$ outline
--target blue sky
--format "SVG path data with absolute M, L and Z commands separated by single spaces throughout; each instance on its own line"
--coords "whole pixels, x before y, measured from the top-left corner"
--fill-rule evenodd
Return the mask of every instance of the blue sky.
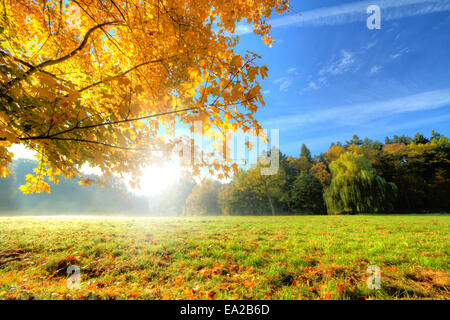
M 419 131 L 428 136 L 432 129 L 449 136 L 450 132 L 450 0 L 436 0 L 332 1 L 303 0 L 291 2 L 292 14 L 281 16 L 274 15 L 271 20 L 272 27 L 271 34 L 276 42 L 270 50 L 258 37 L 252 34 L 247 25 L 241 25 L 239 51 L 250 50 L 264 55 L 260 63 L 268 65 L 270 78 L 261 83 L 266 106 L 256 114 L 265 129 L 280 129 L 280 148 L 285 154 L 298 156 L 301 144 L 305 143 L 315 155 L 327 150 L 331 142 L 349 140 L 353 134 L 383 141 L 386 136 L 405 134 L 412 135 Z M 373 3 L 381 8 L 381 29 L 369 30 L 366 25 L 367 17 L 366 8 Z

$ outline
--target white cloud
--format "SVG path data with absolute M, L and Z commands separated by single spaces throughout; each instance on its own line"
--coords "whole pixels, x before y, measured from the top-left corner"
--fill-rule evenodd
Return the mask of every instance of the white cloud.
M 301 127 L 307 125 L 321 123 L 330 123 L 352 126 L 356 124 L 369 123 L 377 119 L 397 114 L 436 109 L 444 107 L 450 108 L 450 88 L 438 90 L 429 91 L 402 97 L 393 99 L 368 103 L 323 109 L 311 108 L 313 111 L 295 115 L 284 116 L 263 121 L 264 126 L 275 128 Z
M 269 21 L 273 29 L 274 28 L 289 26 L 307 27 L 324 26 L 330 26 L 346 24 L 356 22 L 366 22 L 368 15 L 365 11 L 369 5 L 377 5 L 381 8 L 382 16 L 381 14 L 382 21 L 394 20 L 409 17 L 423 15 L 439 12 L 450 11 L 450 0 L 372 0 L 370 1 L 362 1 L 344 4 L 336 6 L 321 8 L 304 12 L 300 15 L 291 15 L 280 18 L 273 19 Z M 251 28 L 247 28 L 240 34 L 244 34 L 252 32 Z
M 297 68 L 291 68 L 286 71 L 288 75 L 289 74 L 292 74 L 296 76 L 300 73 L 297 72 Z
M 320 87 L 316 82 L 312 81 L 310 81 L 307 87 L 308 90 L 318 90 Z
M 323 75 L 328 74 L 336 75 L 344 73 L 350 70 L 351 67 L 355 62 L 354 54 L 352 52 L 345 50 L 341 50 L 341 54 L 339 58 L 334 60 L 331 64 L 323 68 L 319 71 L 319 75 Z
M 265 90 L 261 92 L 263 93 L 262 94 L 266 95 L 270 94 L 271 91 L 269 90 Z
M 343 74 L 350 71 L 354 71 L 358 69 L 356 62 L 355 54 L 353 52 L 346 50 L 341 50 L 339 56 L 332 59 L 331 62 L 321 68 L 318 73 L 318 79 L 313 81 L 309 82 L 307 87 L 301 92 L 312 90 L 316 90 L 326 85 L 328 76 L 335 76 Z
M 291 86 L 292 82 L 292 79 L 286 77 L 282 77 L 277 79 L 274 81 L 275 84 L 279 84 L 279 88 L 281 92 L 287 91 L 287 89 Z
M 390 57 L 392 59 L 396 59 L 402 56 L 410 51 L 409 48 L 404 48 L 402 49 L 396 53 L 395 54 L 391 54 Z
M 370 75 L 372 75 L 378 73 L 380 71 L 381 67 L 377 65 L 373 66 L 370 70 Z
M 299 93 L 301 94 L 308 91 L 313 91 L 318 90 L 323 87 L 327 85 L 327 82 L 325 77 L 321 77 L 313 81 L 314 80 L 309 81 L 306 87 L 302 89 Z
M 376 45 L 377 44 L 376 40 L 375 42 L 370 42 L 366 47 L 366 49 L 370 49 Z

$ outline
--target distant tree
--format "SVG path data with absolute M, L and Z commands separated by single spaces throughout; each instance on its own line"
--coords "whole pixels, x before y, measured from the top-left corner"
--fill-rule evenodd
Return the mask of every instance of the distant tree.
M 331 163 L 330 167 L 332 175 L 332 181 L 330 186 L 325 193 L 325 197 L 328 211 L 330 214 L 383 212 L 392 210 L 397 188 L 393 183 L 389 183 L 384 179 L 377 175 L 376 171 L 373 169 L 369 160 L 362 156 L 354 153 L 349 152 L 344 154 L 337 160 Z
M 260 197 L 261 196 L 252 189 L 247 172 L 241 168 L 234 176 L 232 182 L 225 186 L 219 197 L 219 202 L 225 215 L 259 215 L 265 213 L 267 210 L 267 200 Z
M 433 131 L 432 129 L 431 134 L 430 140 L 436 139 L 439 140 L 441 136 L 442 135 L 434 130 Z
M 349 141 L 346 141 L 346 146 L 353 145 L 361 146 L 364 142 L 358 137 L 359 136 L 355 134 L 351 137 L 353 138 Z
M 424 137 L 424 135 L 417 132 L 414 137 L 413 141 L 415 142 L 413 143 L 420 144 L 425 144 L 429 142 L 429 140 L 428 139 Z
M 149 202 L 146 197 L 138 196 L 130 192 L 124 181 L 115 176 L 106 181 L 104 187 L 94 184 L 90 185 L 85 188 L 81 188 L 78 183 L 80 179 L 70 179 L 60 178 L 59 184 L 50 183 L 52 187 L 53 191 L 51 195 L 45 193 L 37 194 L 24 194 L 19 191 L 19 186 L 24 184 L 28 173 L 36 167 L 37 161 L 25 159 L 14 160 L 10 168 L 10 177 L 0 180 L 0 211 L 14 211 L 14 213 L 21 214 L 25 213 L 30 214 L 42 213 L 61 214 L 81 214 L 85 213 L 106 214 L 112 215 L 120 213 L 131 214 L 148 214 Z M 94 175 L 86 175 L 85 178 L 96 179 L 100 178 Z M 4 201 L 7 197 L 8 202 Z
M 364 149 L 360 146 L 355 144 L 351 144 L 347 146 L 346 150 L 349 152 L 357 153 L 358 154 L 362 154 L 363 150 Z
M 440 135 L 440 138 L 424 144 L 410 143 L 412 144 L 394 143 L 385 145 L 373 163 L 378 172 L 380 172 L 386 180 L 394 182 L 398 187 L 398 196 L 395 205 L 395 210 L 405 212 L 450 211 L 450 163 L 450 139 Z
M 296 172 L 297 170 L 297 175 L 303 174 L 307 174 L 313 165 L 312 161 L 308 160 L 306 157 L 302 156 L 300 156 L 295 162 Z
M 257 165 L 245 171 L 241 170 L 235 175 L 230 187 L 226 201 L 229 207 L 226 211 L 232 214 L 247 214 L 251 215 L 258 214 L 265 214 L 269 213 L 275 215 L 277 210 L 283 208 L 283 203 L 286 199 L 285 191 L 284 187 L 286 183 L 286 174 L 281 165 L 277 172 L 271 175 L 262 175 L 261 170 L 264 166 L 259 159 Z
M 382 146 L 384 145 L 378 141 L 373 141 L 367 137 L 365 137 L 364 142 L 361 146 L 363 150 L 381 150 Z
M 309 173 L 314 176 L 319 180 L 325 190 L 331 183 L 331 174 L 328 169 L 327 165 L 323 162 L 318 162 L 312 166 Z
M 280 167 L 285 171 L 287 182 L 287 184 L 292 185 L 292 184 L 295 180 L 295 179 L 299 172 L 298 169 L 297 159 L 293 157 L 286 157 L 283 153 L 280 157 Z
M 16 186 L 16 177 L 15 172 L 11 173 L 11 169 L 9 176 L 3 179 L 0 179 L 0 211 L 11 211 L 16 209 L 16 201 L 15 201 L 17 193 L 18 188 Z
M 327 152 L 323 154 L 323 155 L 327 162 L 329 164 L 334 161 L 336 160 L 346 151 L 345 148 L 339 145 L 333 145 L 335 146 L 331 146 Z
M 280 200 L 280 202 L 282 209 L 289 212 L 292 208 L 292 203 L 289 190 L 290 191 L 299 171 L 298 166 L 297 159 L 293 157 L 287 157 L 280 152 L 280 158 L 279 156 L 280 166 L 283 171 L 284 171 L 286 180 L 283 186 L 283 196 Z
M 303 157 L 310 162 L 312 161 L 312 158 L 310 150 L 309 150 L 305 144 L 302 144 L 301 148 L 300 157 Z
M 323 197 L 323 190 L 322 185 L 318 179 L 312 175 L 308 174 L 300 174 L 295 181 L 293 187 L 291 191 L 293 204 L 294 209 L 303 213 L 325 213 L 325 205 Z
M 188 215 L 196 216 L 199 215 L 221 215 L 222 212 L 219 203 L 219 195 L 221 188 L 221 183 L 215 180 L 210 179 L 206 179 L 202 181 L 192 189 L 192 193 L 188 197 L 186 201 L 187 211 Z
M 412 139 L 404 134 L 403 134 L 399 137 L 396 135 L 394 135 L 392 141 L 391 139 L 391 143 L 401 143 L 407 145 L 413 142 L 413 139 Z
M 277 201 L 284 199 L 284 192 L 283 187 L 286 182 L 286 175 L 283 169 L 279 168 L 277 174 L 267 175 L 262 175 L 261 172 L 262 165 L 259 162 L 257 166 L 248 170 L 248 179 L 250 186 L 254 193 L 258 195 L 262 199 L 266 198 L 269 204 L 272 215 L 275 215 L 275 205 Z
M 196 185 L 196 183 L 192 176 L 188 173 L 184 172 L 181 177 L 174 182 L 165 189 L 159 201 L 158 209 L 161 213 L 171 215 L 187 215 L 187 199 L 193 190 Z

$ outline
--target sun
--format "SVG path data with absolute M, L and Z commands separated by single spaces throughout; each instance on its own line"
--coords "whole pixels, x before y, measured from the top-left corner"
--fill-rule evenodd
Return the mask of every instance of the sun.
M 143 171 L 140 182 L 140 188 L 130 190 L 137 195 L 144 196 L 153 196 L 161 194 L 171 184 L 175 182 L 180 178 L 182 173 L 182 169 L 179 164 L 174 162 L 170 162 L 160 166 L 154 165 L 146 167 Z

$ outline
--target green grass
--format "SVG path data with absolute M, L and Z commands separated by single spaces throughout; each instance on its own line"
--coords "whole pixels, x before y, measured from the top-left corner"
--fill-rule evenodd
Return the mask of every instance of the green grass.
M 0 299 L 249 299 L 450 299 L 449 260 L 449 233 L 450 215 L 400 216 L 365 216 L 228 217 L 164 218 L 28 218 L 24 217 L 0 218 Z M 381 290 L 371 290 L 366 287 L 368 265 L 378 265 L 381 269 Z M 67 289 L 66 267 L 77 264 L 81 270 L 80 289 Z

